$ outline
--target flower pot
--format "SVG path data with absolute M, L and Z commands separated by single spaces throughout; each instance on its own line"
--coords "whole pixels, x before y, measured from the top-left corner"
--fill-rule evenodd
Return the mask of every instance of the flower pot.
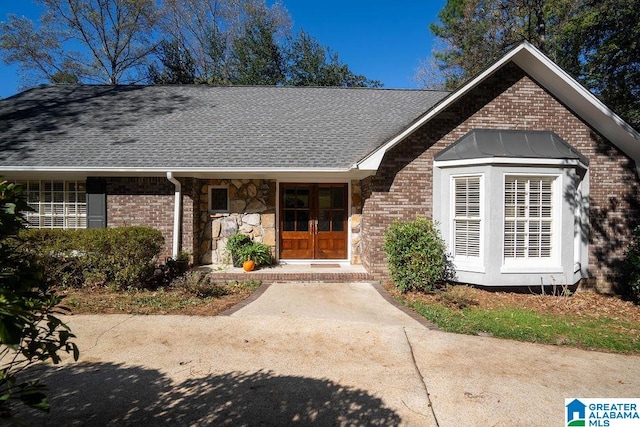
M 255 268 L 255 262 L 252 260 L 248 260 L 244 262 L 243 262 L 242 266 L 244 271 L 249 272 L 249 271 L 253 271 Z

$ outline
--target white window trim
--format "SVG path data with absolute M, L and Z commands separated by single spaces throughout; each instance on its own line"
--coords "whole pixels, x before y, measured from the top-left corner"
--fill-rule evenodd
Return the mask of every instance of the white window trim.
M 230 213 L 230 200 L 229 187 L 226 185 L 209 185 L 207 195 L 208 193 L 208 211 L 213 214 L 218 213 Z M 213 202 L 212 193 L 212 189 L 225 189 L 227 197 L 226 198 L 226 209 L 213 209 L 212 202 Z
M 563 175 L 560 173 L 548 173 L 532 172 L 528 173 L 516 172 L 503 172 L 502 177 L 502 236 L 505 235 L 504 222 L 505 224 L 505 208 L 506 198 L 505 185 L 507 176 L 540 177 L 542 178 L 549 177 L 553 178 L 552 191 L 552 226 L 551 257 L 546 259 L 527 258 L 520 260 L 507 259 L 504 255 L 504 237 L 502 239 L 502 266 L 500 270 L 501 273 L 562 273 L 563 269 L 561 263 L 561 241 L 562 203 Z
M 449 240 L 451 243 L 451 251 L 453 256 L 453 260 L 456 270 L 463 271 L 485 273 L 484 256 L 485 228 L 485 205 L 484 201 L 486 197 L 484 182 L 484 173 L 463 173 L 450 175 L 450 180 L 449 201 L 450 205 L 449 226 Z M 469 178 L 472 177 L 480 177 L 480 202 L 479 213 L 480 211 L 479 253 L 479 257 L 460 256 L 456 256 L 455 251 L 455 181 L 459 178 Z
M 485 158 L 452 160 L 444 160 L 434 161 L 434 167 L 444 168 L 478 166 L 483 166 L 487 165 L 492 166 L 497 165 L 501 166 L 519 164 L 524 165 L 522 158 L 506 157 L 489 157 Z M 555 166 L 564 168 L 571 167 L 578 167 L 586 170 L 588 169 L 587 165 L 576 159 L 563 159 L 541 158 L 526 158 L 526 166 Z
M 56 179 L 52 180 L 16 180 L 15 182 L 23 186 L 23 195 L 26 197 L 28 205 L 35 211 L 25 212 L 24 214 L 30 228 L 46 229 L 83 229 L 87 227 L 87 212 L 86 189 L 86 182 L 82 180 L 65 180 Z M 47 191 L 44 190 L 45 182 L 51 185 L 51 195 L 53 195 L 54 189 L 54 183 L 62 183 L 62 191 L 60 191 L 63 195 L 62 201 L 54 202 L 52 196 L 52 201 L 48 202 L 44 201 Z M 38 201 L 34 201 L 30 200 L 30 195 L 35 192 L 30 189 L 32 183 L 37 183 L 38 187 Z M 73 183 L 77 189 L 72 191 L 68 190 L 68 183 Z M 84 202 L 77 201 L 78 194 L 84 194 Z M 54 219 L 62 219 L 62 226 L 55 225 Z M 68 200 L 68 194 L 74 194 L 76 200 L 72 201 Z M 78 191 L 78 184 L 84 185 L 84 190 Z M 48 205 L 51 213 L 43 213 Z M 58 207 L 60 212 L 54 213 L 54 206 Z M 43 224 L 49 219 L 50 225 Z M 68 213 L 71 211 L 75 213 Z

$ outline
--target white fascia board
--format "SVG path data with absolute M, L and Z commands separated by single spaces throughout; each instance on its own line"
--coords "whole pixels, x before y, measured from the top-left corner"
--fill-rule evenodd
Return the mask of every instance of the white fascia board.
M 640 134 L 604 104 L 594 95 L 556 64 L 534 47 L 527 43 L 527 48 L 521 50 L 513 57 L 513 61 L 546 89 L 572 110 L 588 124 L 594 128 L 636 162 L 636 167 L 640 172 Z
M 548 166 L 571 167 L 580 167 L 586 170 L 589 168 L 580 161 L 575 159 L 563 159 L 541 158 L 523 158 L 519 157 L 515 158 L 505 157 L 488 157 L 486 158 L 463 159 L 457 160 L 433 161 L 434 167 L 442 168 L 468 166 L 487 165 L 506 165 L 529 166 Z
M 358 163 L 358 168 L 365 170 L 377 170 L 386 152 L 417 130 L 425 123 L 430 120 L 478 85 L 480 83 L 510 60 L 519 52 L 527 46 L 523 44 L 511 51 L 497 62 L 459 89 L 453 92 L 406 129 L 395 137 L 370 154 Z
M 493 65 L 447 97 L 401 133 L 386 143 L 359 162 L 358 167 L 364 170 L 377 170 L 386 152 L 467 93 L 511 60 L 520 67 L 546 89 L 564 103 L 586 122 L 619 148 L 635 161 L 637 173 L 640 177 L 640 134 L 605 105 L 594 95 L 531 44 L 525 41 L 508 53 Z
M 27 175 L 36 175 L 87 176 L 91 175 L 104 176 L 166 176 L 167 172 L 171 172 L 175 176 L 201 177 L 206 178 L 213 177 L 236 178 L 279 178 L 286 177 L 290 179 L 300 177 L 311 177 L 341 179 L 362 179 L 370 174 L 365 171 L 351 168 L 262 168 L 258 169 L 250 168 L 117 168 L 70 167 L 12 166 L 10 167 L 0 167 L 0 174 Z
M 145 172 L 158 173 L 174 172 L 183 173 L 274 173 L 289 172 L 323 172 L 327 173 L 336 172 L 347 172 L 351 169 L 333 168 L 321 169 L 307 168 L 309 169 L 298 168 L 186 168 L 182 167 L 172 168 L 146 168 L 126 167 L 122 168 L 114 167 L 72 167 L 74 166 L 58 167 L 24 166 L 12 166 L 8 167 L 0 167 L 0 171 L 4 170 L 13 171 L 39 171 L 92 172 L 136 172 L 147 173 Z

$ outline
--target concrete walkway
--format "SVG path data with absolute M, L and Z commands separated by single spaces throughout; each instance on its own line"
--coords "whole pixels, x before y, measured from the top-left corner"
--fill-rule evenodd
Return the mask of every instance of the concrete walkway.
M 53 409 L 49 415 L 27 414 L 26 421 L 32 425 L 310 425 L 409 425 L 413 426 L 506 425 L 556 426 L 564 421 L 564 397 L 640 397 L 640 358 L 479 337 L 450 334 L 430 329 L 386 301 L 371 284 L 276 283 L 267 288 L 256 300 L 229 315 L 213 317 L 98 315 L 69 317 L 65 319 L 78 337 L 82 360 L 59 367 L 41 367 L 51 391 Z

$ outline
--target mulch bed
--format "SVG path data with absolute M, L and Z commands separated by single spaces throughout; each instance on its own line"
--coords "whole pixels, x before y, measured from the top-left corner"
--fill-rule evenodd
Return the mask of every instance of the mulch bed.
M 579 291 L 569 296 L 559 296 L 532 294 L 504 292 L 493 292 L 465 286 L 452 286 L 446 291 L 454 294 L 447 298 L 439 293 L 427 294 L 416 292 L 412 292 L 402 295 L 406 300 L 413 301 L 418 300 L 427 303 L 436 303 L 447 304 L 451 301 L 461 300 L 469 302 L 469 305 L 481 308 L 497 309 L 509 306 L 533 310 L 540 313 L 546 313 L 584 317 L 599 318 L 603 317 L 640 324 L 640 306 L 636 305 L 631 302 L 622 300 L 616 297 L 603 295 L 590 291 Z M 399 294 L 391 285 L 386 288 L 393 294 Z

